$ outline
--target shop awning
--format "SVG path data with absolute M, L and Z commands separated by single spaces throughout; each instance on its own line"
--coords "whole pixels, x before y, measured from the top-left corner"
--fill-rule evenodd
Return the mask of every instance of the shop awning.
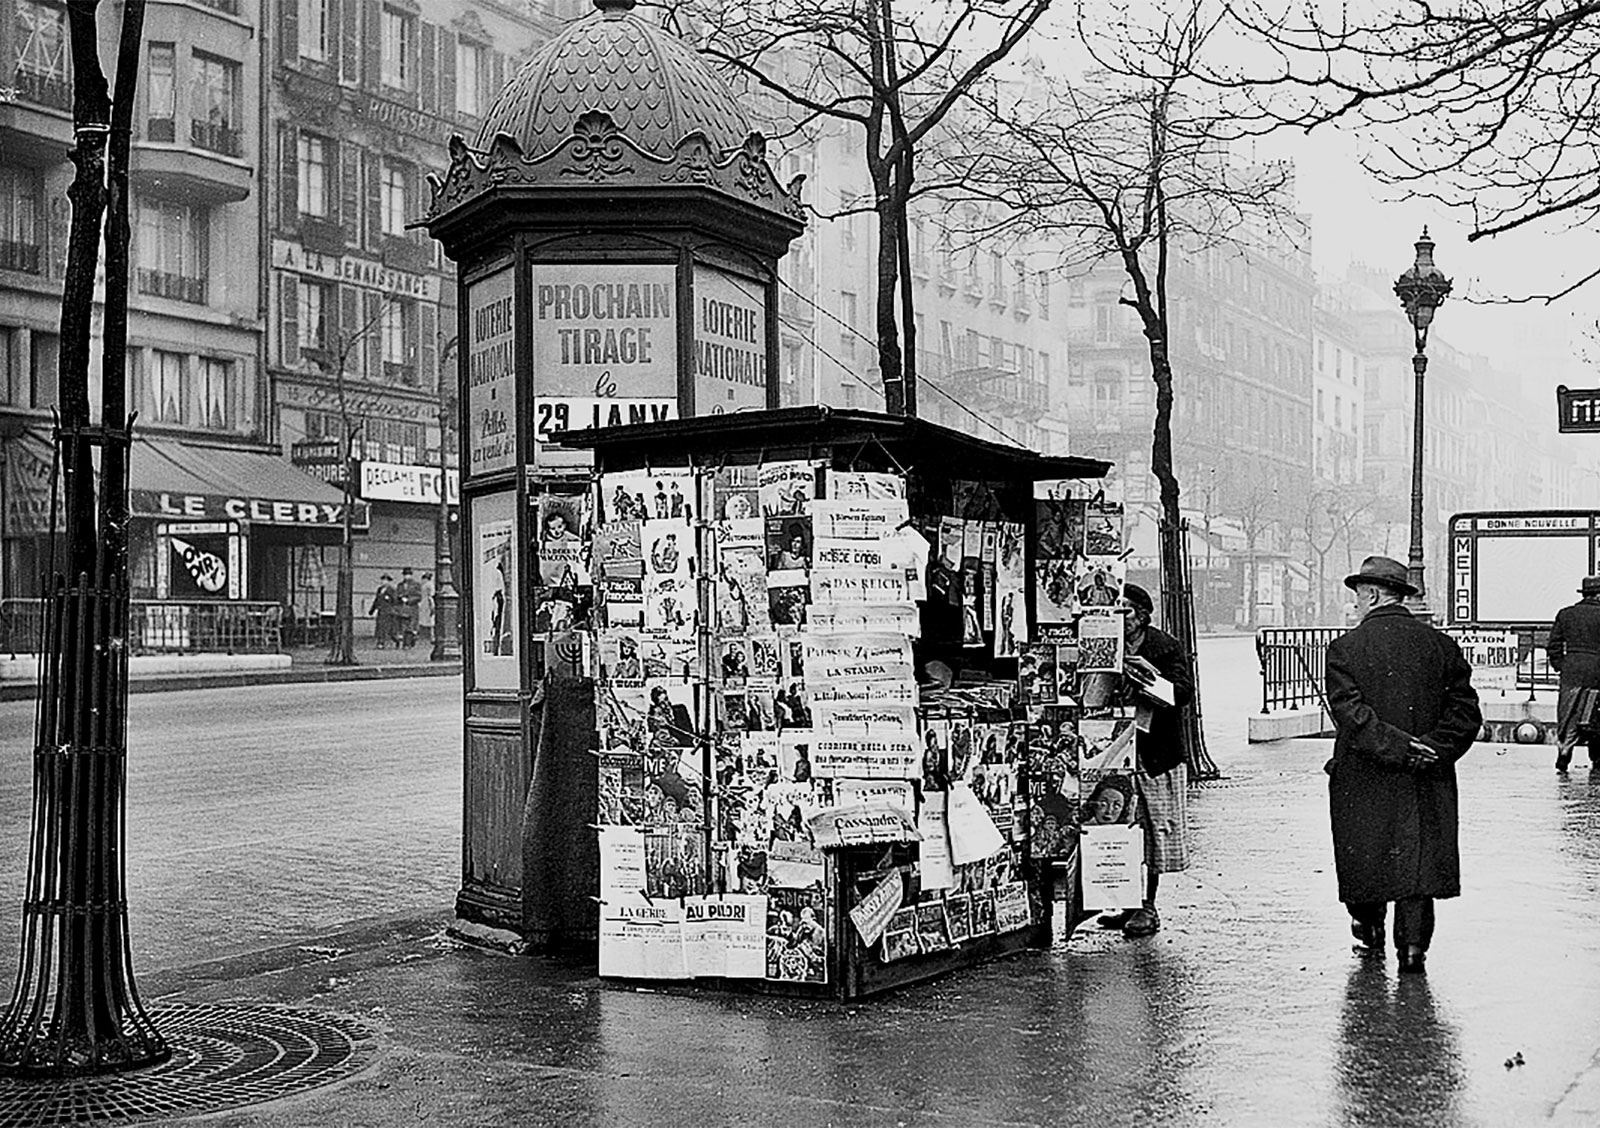
M 142 436 L 135 438 L 130 459 L 130 506 L 134 516 L 199 521 L 232 519 L 258 525 L 330 528 L 343 524 L 343 491 L 301 471 L 280 456 L 269 453 Z M 355 500 L 351 512 L 353 528 L 366 529 L 370 523 L 367 503 Z

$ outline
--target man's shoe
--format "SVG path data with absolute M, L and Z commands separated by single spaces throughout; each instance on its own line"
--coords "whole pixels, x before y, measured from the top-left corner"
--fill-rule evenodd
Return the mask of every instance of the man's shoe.
M 1352 934 L 1358 943 L 1358 949 L 1364 953 L 1382 956 L 1385 948 L 1385 928 L 1382 923 L 1368 924 L 1357 921 L 1351 924 Z
M 1555 762 L 1555 767 L 1558 772 L 1566 772 L 1570 763 L 1572 758 L 1572 754 L 1571 750 L 1559 751 Z
M 1425 973 L 1425 953 L 1423 949 L 1414 945 L 1410 945 L 1399 949 L 1399 971 L 1403 973 Z
M 1131 938 L 1143 937 L 1152 935 L 1160 929 L 1160 919 L 1154 907 L 1145 907 L 1132 911 L 1123 927 L 1124 934 Z
M 1101 929 L 1118 930 L 1123 929 L 1134 910 L 1122 910 L 1117 912 L 1104 914 L 1098 917 L 1096 923 Z

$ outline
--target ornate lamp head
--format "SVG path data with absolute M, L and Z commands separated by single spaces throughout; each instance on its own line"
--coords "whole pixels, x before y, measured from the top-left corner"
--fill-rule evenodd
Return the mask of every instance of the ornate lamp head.
M 1425 343 L 1428 329 L 1437 310 L 1451 290 L 1451 280 L 1445 277 L 1433 261 L 1434 244 L 1425 229 L 1415 245 L 1416 254 L 1415 263 L 1396 280 L 1394 289 L 1416 331 L 1417 347 L 1420 352 Z

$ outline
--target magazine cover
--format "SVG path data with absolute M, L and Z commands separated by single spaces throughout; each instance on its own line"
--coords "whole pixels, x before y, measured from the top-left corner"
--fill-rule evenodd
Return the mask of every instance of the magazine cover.
M 814 462 L 798 460 L 761 463 L 758 469 L 758 493 L 761 516 L 798 516 L 805 513 L 809 502 L 818 496 L 818 467 Z
M 947 950 L 952 946 L 946 919 L 943 900 L 914 905 L 915 930 L 919 949 L 924 953 L 932 953 Z
M 752 464 L 725 466 L 717 470 L 713 480 L 713 519 L 717 521 L 736 521 L 760 516 L 758 467 Z
M 805 889 L 771 888 L 768 893 L 766 978 L 775 981 L 826 984 L 828 953 L 826 899 L 821 890 Z
M 883 935 L 881 942 L 881 958 L 886 964 L 921 954 L 915 926 L 915 909 L 907 907 L 896 911 Z

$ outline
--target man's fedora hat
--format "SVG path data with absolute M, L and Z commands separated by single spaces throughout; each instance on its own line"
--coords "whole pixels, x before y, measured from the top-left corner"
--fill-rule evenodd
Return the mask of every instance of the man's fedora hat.
M 1406 567 L 1397 561 L 1384 556 L 1372 555 L 1364 560 L 1359 571 L 1346 577 L 1344 581 L 1345 586 L 1353 589 L 1360 583 L 1378 584 L 1392 589 L 1403 595 L 1418 595 L 1418 589 L 1410 583 Z
M 1584 578 L 1579 589 L 1580 594 L 1587 596 L 1593 594 L 1600 593 L 1600 575 L 1592 575 Z

